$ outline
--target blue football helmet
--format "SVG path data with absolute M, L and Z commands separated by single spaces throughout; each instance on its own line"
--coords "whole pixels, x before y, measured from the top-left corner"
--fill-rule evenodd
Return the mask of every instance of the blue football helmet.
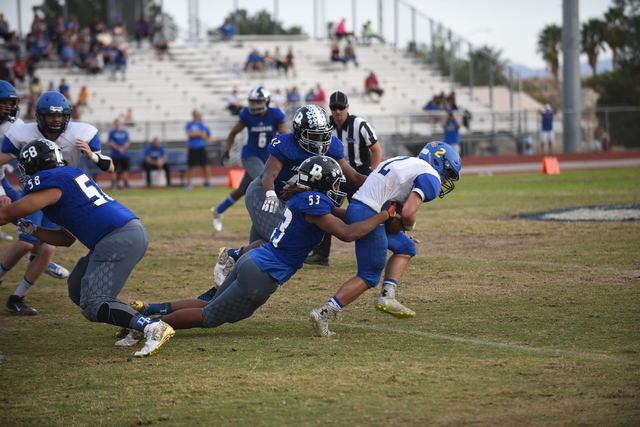
M 248 98 L 248 108 L 250 113 L 254 115 L 260 114 L 268 110 L 271 97 L 270 91 L 263 86 L 256 86 L 250 91 Z
M 441 198 L 455 189 L 454 182 L 458 181 L 461 167 L 461 158 L 455 149 L 448 144 L 441 142 L 430 142 L 423 148 L 418 157 L 430 164 L 439 174 L 442 182 L 441 189 L 439 196 Z
M 36 115 L 38 126 L 47 133 L 59 135 L 65 131 L 70 120 L 72 109 L 66 97 L 59 92 L 49 91 L 40 96 L 36 105 Z M 48 114 L 62 114 L 63 118 L 62 121 L 46 122 L 45 117 Z
M 14 122 L 18 116 L 19 112 L 19 97 L 16 90 L 11 84 L 4 80 L 0 80 L 0 101 L 8 101 L 12 104 L 7 111 L 6 107 L 0 108 L 0 123 L 7 121 Z
M 293 118 L 293 133 L 296 140 L 303 150 L 309 154 L 314 155 L 325 155 L 329 150 L 332 138 L 332 132 L 333 128 L 329 121 L 329 117 L 324 109 L 316 105 L 305 105 L 297 110 Z

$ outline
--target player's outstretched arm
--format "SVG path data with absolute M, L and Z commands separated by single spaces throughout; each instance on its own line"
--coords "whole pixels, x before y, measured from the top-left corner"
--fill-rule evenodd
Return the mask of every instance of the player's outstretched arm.
M 275 187 L 274 183 L 283 166 L 282 162 L 272 155 L 270 155 L 265 165 L 262 175 L 262 184 L 263 190 L 265 194 L 269 191 L 273 191 Z
M 347 181 L 355 185 L 359 188 L 363 184 L 367 177 L 359 173 L 354 169 L 346 162 L 344 158 L 341 158 L 338 162 Z
M 373 230 L 379 225 L 389 218 L 389 212 L 385 210 L 365 220 L 348 225 L 338 218 L 329 213 L 321 216 L 305 215 L 306 220 L 316 225 L 326 232 L 331 234 L 343 241 L 348 242 L 354 241 L 364 236 Z
M 56 187 L 52 187 L 30 193 L 7 206 L 0 208 L 0 226 L 27 216 L 36 212 L 47 206 L 54 204 L 59 200 L 62 194 L 62 190 Z

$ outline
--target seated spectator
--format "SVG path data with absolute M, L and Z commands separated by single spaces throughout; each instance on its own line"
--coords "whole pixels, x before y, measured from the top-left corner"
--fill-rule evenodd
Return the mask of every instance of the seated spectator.
M 374 33 L 371 25 L 371 21 L 369 19 L 363 26 L 363 39 L 364 43 L 369 44 L 371 43 L 371 38 L 375 38 L 384 43 L 384 39 L 378 35 Z
M 123 122 L 125 126 L 135 126 L 136 122 L 134 114 L 132 108 L 128 108 L 127 113 L 124 115 Z
M 295 78 L 296 74 L 294 60 L 294 56 L 292 51 L 290 47 L 284 62 L 286 67 L 287 73 L 289 69 L 293 69 L 293 75 Z
M 427 104 L 424 108 L 424 110 L 429 111 L 441 111 L 439 103 L 437 101 L 436 97 L 433 97 Z
M 17 59 L 14 63 L 12 69 L 15 79 L 22 83 L 26 82 L 25 81 L 26 71 L 26 66 L 25 62 L 21 59 Z
M 148 38 L 150 34 L 150 21 L 146 20 L 144 14 L 141 14 L 139 18 L 135 23 L 135 35 L 137 43 L 138 48 L 140 48 L 142 40 Z
M 271 101 L 275 107 L 279 108 L 283 111 L 285 103 L 281 93 L 281 92 L 279 88 L 278 88 L 272 93 L 271 97 Z
M 126 29 L 123 23 L 119 25 L 114 26 L 113 31 L 113 45 L 114 50 L 117 50 L 121 52 L 126 56 L 128 53 L 128 39 Z
M 15 60 L 17 61 L 20 59 L 21 55 L 21 44 L 20 39 L 15 31 L 14 30 L 11 34 L 10 39 L 7 44 L 7 48 L 12 52 L 14 53 Z
M 268 50 L 266 50 L 263 56 L 263 61 L 265 68 L 266 71 L 273 70 L 275 70 L 276 66 L 276 64 L 275 60 L 270 54 Z
M 71 99 L 70 90 L 70 89 L 64 78 L 62 78 L 59 86 L 58 91 L 62 94 L 69 100 Z
M 9 29 L 9 25 L 7 21 L 4 18 L 4 14 L 0 13 L 0 37 L 4 38 L 5 42 L 9 42 L 10 39 L 12 35 L 12 33 Z
M 169 52 L 169 41 L 164 33 L 163 27 L 159 27 L 153 36 L 152 40 L 152 44 L 158 57 L 162 60 L 162 55 Z
M 55 50 L 59 55 L 63 46 L 62 41 L 64 34 L 67 30 L 67 26 L 64 20 L 64 16 L 60 16 L 52 23 L 50 31 L 50 35 L 51 41 L 55 47 Z
M 316 95 L 313 88 L 311 88 L 307 94 L 305 96 L 305 103 L 308 104 L 313 104 L 316 97 Z
M 236 89 L 235 89 L 228 95 L 227 100 L 227 108 L 231 113 L 233 115 L 238 115 L 240 111 L 241 111 L 243 107 L 242 105 Z
M 345 59 L 348 61 L 353 61 L 355 66 L 358 67 L 358 64 L 355 51 L 351 41 L 350 40 L 345 48 Z
M 78 21 L 78 19 L 76 15 L 72 15 L 69 17 L 69 21 L 67 24 L 67 29 L 74 30 L 79 32 L 80 30 L 80 25 Z
M 120 50 L 116 49 L 112 56 L 112 65 L 111 69 L 112 73 L 112 80 L 116 80 L 116 73 L 121 71 L 122 77 L 122 81 L 126 80 L 127 58 L 125 51 Z
M 230 18 L 226 18 L 224 22 L 220 28 L 219 26 L 219 31 L 222 39 L 225 40 L 230 40 L 233 36 L 235 33 L 235 26 L 233 22 L 232 22 Z
M 249 73 L 254 69 L 258 69 L 262 73 L 264 73 L 264 62 L 263 58 L 255 48 L 248 57 L 246 65 L 246 72 Z
M 366 94 L 376 93 L 377 95 L 381 97 L 384 92 L 384 90 L 383 89 L 379 87 L 379 83 L 373 71 L 370 74 L 365 81 L 365 86 Z
M 51 61 L 53 60 L 52 45 L 50 39 L 46 36 L 44 32 L 40 32 L 34 41 L 29 53 L 33 58 L 35 62 L 39 62 L 41 59 L 45 58 Z
M 281 68 L 284 69 L 285 74 L 287 74 L 287 64 L 284 62 L 286 61 L 282 56 L 280 52 L 279 47 L 276 47 L 274 53 L 272 57 L 274 61 L 275 66 L 279 74 Z
M 151 188 L 151 171 L 161 169 L 165 171 L 167 184 L 169 188 L 171 184 L 170 167 L 167 163 L 167 157 L 165 149 L 158 137 L 155 137 L 152 142 L 146 145 L 143 154 L 144 158 L 143 167 L 146 173 L 146 182 L 147 188 Z
M 103 56 L 102 54 L 96 51 L 92 51 L 90 55 L 85 62 L 84 68 L 91 74 L 98 74 L 102 72 L 105 66 Z
M 301 102 L 301 96 L 299 92 L 298 91 L 297 87 L 294 86 L 292 89 L 287 91 L 287 108 L 296 109 L 300 106 Z
M 11 85 L 15 85 L 15 83 L 12 78 L 11 71 L 7 66 L 5 62 L 5 61 L 0 60 L 0 80 L 6 81 L 10 83 Z
M 66 68 L 70 68 L 74 65 L 76 57 L 75 53 L 75 49 L 71 43 L 65 42 L 60 52 L 60 57 L 64 64 Z
M 325 109 L 326 111 L 326 94 L 319 83 L 317 85 L 317 91 L 313 100 L 313 103 Z
M 90 97 L 90 94 L 86 86 L 82 86 L 77 98 L 78 102 L 78 107 L 81 107 L 78 109 L 87 109 L 91 112 L 92 111 L 90 106 L 89 105 L 88 101 Z
M 112 46 L 113 42 L 113 38 L 111 34 L 107 28 L 103 27 L 101 31 L 97 34 L 95 38 L 97 43 L 105 47 L 109 47 Z
M 453 90 L 449 95 L 446 100 L 446 108 L 449 109 L 454 110 L 458 110 L 457 103 L 456 105 L 455 93 Z
M 334 62 L 342 62 L 345 67 L 346 67 L 348 60 L 346 57 L 342 57 L 340 54 L 339 44 L 337 40 L 333 42 L 331 53 L 331 61 Z

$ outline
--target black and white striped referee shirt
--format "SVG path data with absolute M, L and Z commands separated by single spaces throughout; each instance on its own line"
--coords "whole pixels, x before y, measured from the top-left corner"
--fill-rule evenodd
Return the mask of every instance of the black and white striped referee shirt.
M 344 145 L 346 161 L 358 172 L 367 175 L 370 173 L 371 163 L 371 154 L 368 148 L 379 142 L 374 130 L 365 120 L 349 113 L 341 129 L 338 129 L 337 125 L 333 117 L 330 117 L 330 122 L 334 128 L 332 134 L 342 141 Z

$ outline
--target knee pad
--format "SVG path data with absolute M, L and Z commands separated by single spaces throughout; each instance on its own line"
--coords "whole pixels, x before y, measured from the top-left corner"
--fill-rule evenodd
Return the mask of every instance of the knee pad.
M 396 232 L 387 234 L 388 244 L 389 249 L 395 254 L 403 255 L 407 255 L 413 257 L 416 255 L 416 244 L 409 236 L 402 232 Z

